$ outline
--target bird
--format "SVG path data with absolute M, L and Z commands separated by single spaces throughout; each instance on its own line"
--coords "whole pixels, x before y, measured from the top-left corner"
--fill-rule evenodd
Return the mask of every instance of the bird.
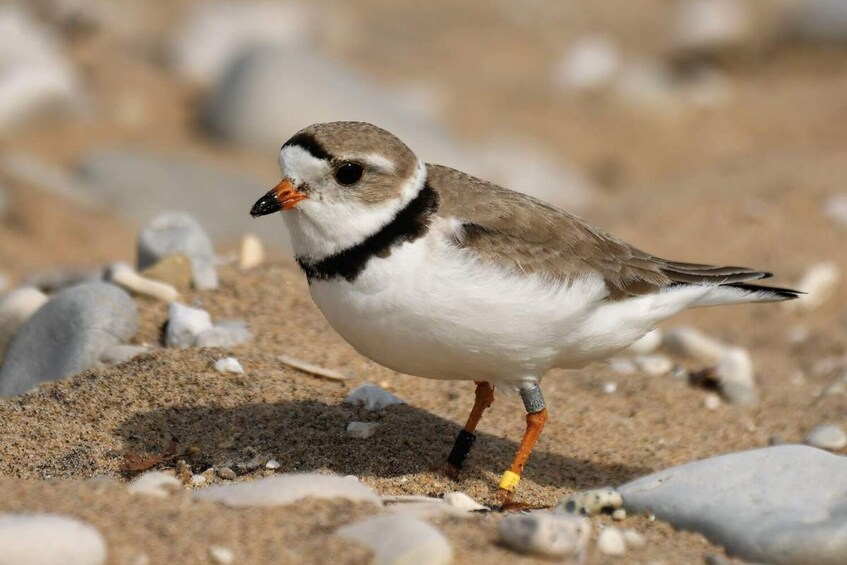
M 386 130 L 366 122 L 342 121 L 309 125 L 283 143 L 278 156 L 282 180 L 251 206 L 253 218 L 280 212 L 288 231 L 295 258 L 307 278 L 311 297 L 332 328 L 361 354 L 392 370 L 422 378 L 472 381 L 476 384 L 474 405 L 448 456 L 448 469 L 461 470 L 476 440 L 475 431 L 486 409 L 494 402 L 495 389 L 519 392 L 526 412 L 526 428 L 512 463 L 499 480 L 497 498 L 510 504 L 532 450 L 548 418 L 540 381 L 551 368 L 580 368 L 627 348 L 669 317 L 689 308 L 757 302 L 777 302 L 798 298 L 799 291 L 751 283 L 773 275 L 756 269 L 672 261 L 651 255 L 550 204 L 447 167 L 423 162 L 404 142 Z

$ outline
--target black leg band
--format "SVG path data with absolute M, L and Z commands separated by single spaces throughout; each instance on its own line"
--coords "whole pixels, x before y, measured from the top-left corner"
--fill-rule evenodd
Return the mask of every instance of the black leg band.
M 472 447 L 476 440 L 476 435 L 463 429 L 459 433 L 456 439 L 453 447 L 448 458 L 448 463 L 457 469 L 461 469 Z

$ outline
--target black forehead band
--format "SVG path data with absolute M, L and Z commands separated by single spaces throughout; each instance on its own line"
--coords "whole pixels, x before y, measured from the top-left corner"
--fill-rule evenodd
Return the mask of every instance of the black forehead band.
M 283 148 L 292 146 L 296 146 L 302 148 L 316 158 L 328 161 L 332 161 L 334 158 L 311 134 L 300 132 L 287 141 L 283 146 Z

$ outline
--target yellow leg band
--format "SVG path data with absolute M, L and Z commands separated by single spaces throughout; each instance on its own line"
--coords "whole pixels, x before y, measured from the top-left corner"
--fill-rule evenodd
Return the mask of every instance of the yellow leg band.
M 520 481 L 520 476 L 517 474 L 509 470 L 504 472 L 499 484 L 499 488 L 513 493 L 516 489 Z

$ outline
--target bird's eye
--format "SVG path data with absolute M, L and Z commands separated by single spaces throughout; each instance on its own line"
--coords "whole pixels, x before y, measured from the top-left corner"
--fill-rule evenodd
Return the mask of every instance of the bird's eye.
M 353 162 L 344 162 L 335 169 L 334 176 L 335 180 L 341 185 L 350 186 L 358 182 L 361 178 L 364 171 L 361 164 Z

